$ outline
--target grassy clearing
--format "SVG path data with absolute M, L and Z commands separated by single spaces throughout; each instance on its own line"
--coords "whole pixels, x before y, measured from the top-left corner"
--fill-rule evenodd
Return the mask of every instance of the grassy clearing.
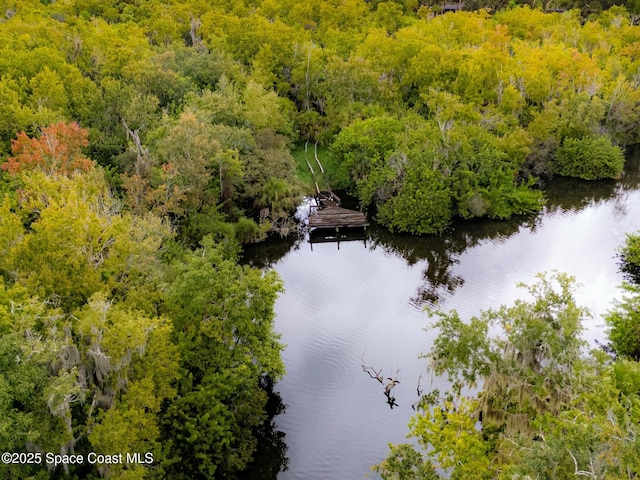
M 305 161 L 305 152 L 304 145 L 300 146 L 296 146 L 291 152 L 295 160 L 296 164 L 296 173 L 301 180 L 308 186 L 313 189 L 314 188 L 313 178 L 311 173 Z M 309 163 L 313 162 L 313 150 L 310 150 L 307 154 L 307 158 Z
M 339 180 L 338 170 L 338 166 L 333 156 L 328 148 L 324 147 L 318 147 L 318 157 L 325 171 L 325 175 L 333 189 L 340 189 L 341 187 Z M 296 172 L 299 178 L 314 192 L 315 188 L 313 177 L 305 160 L 305 151 L 304 144 L 298 146 L 292 150 L 292 154 L 296 162 Z M 321 189 L 325 189 L 326 185 L 319 168 L 314 158 L 314 148 L 312 144 L 309 144 L 306 158 L 314 170 L 318 184 Z

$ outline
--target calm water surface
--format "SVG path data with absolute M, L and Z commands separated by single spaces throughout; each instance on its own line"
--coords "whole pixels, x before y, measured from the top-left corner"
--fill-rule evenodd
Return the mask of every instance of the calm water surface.
M 425 394 L 432 388 L 446 389 L 445 383 L 426 374 L 426 361 L 417 357 L 429 349 L 436 332 L 425 329 L 430 321 L 423 308 L 437 304 L 444 310 L 457 309 L 464 319 L 476 314 L 481 310 L 507 304 L 524 295 L 517 282 L 533 282 L 537 272 L 557 270 L 572 274 L 582 284 L 576 298 L 593 312 L 594 318 L 585 325 L 587 341 L 604 340 L 603 315 L 620 295 L 618 287 L 623 279 L 618 271 L 616 250 L 624 241 L 626 233 L 640 229 L 640 178 L 637 160 L 633 160 L 621 181 L 591 183 L 558 179 L 549 186 L 547 205 L 541 215 L 503 222 L 482 221 L 461 223 L 441 236 L 422 238 L 394 235 L 372 226 L 365 240 L 335 243 L 309 243 L 307 238 L 291 241 L 274 241 L 248 251 L 245 260 L 258 266 L 269 265 L 281 275 L 287 290 L 276 303 L 276 328 L 286 346 L 283 357 L 288 373 L 276 386 L 286 410 L 275 418 L 275 431 L 283 441 L 279 454 L 287 457 L 287 470 L 263 475 L 263 480 L 353 480 L 379 477 L 370 469 L 387 455 L 387 444 L 405 442 L 419 378 Z M 386 377 L 396 377 L 400 382 L 393 391 L 398 405 L 391 409 L 384 395 L 383 386 L 362 372 L 362 361 Z

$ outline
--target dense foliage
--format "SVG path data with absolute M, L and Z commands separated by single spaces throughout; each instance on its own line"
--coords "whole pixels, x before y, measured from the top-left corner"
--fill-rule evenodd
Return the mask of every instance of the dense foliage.
M 640 234 L 636 233 L 627 235 L 626 243 L 620 248 L 622 262 L 620 266 L 629 281 L 622 286 L 624 293 L 622 300 L 617 303 L 606 319 L 610 329 L 609 337 L 613 351 L 620 357 L 640 361 Z
M 582 179 L 591 180 L 602 178 L 612 178 L 619 177 L 622 173 L 624 162 L 624 158 L 620 150 L 610 144 L 607 139 L 600 137 L 599 138 L 565 139 L 564 143 L 558 148 L 556 156 L 556 172 L 561 175 L 572 175 Z
M 62 123 L 44 129 L 40 138 L 19 137 L 13 146 L 13 156 L 3 165 L 11 173 L 0 198 L 0 396 L 0 444 L 4 451 L 83 455 L 85 461 L 46 465 L 44 459 L 32 465 L 2 464 L 0 470 L 2 478 L 44 478 L 65 474 L 72 478 L 232 478 L 251 461 L 256 444 L 253 431 L 265 421 L 266 385 L 284 374 L 277 335 L 273 332 L 273 304 L 282 284 L 275 274 L 237 266 L 237 245 L 232 234 L 222 243 L 207 235 L 193 252 L 175 243 L 169 219 L 150 211 L 128 211 L 109 189 L 104 170 L 85 157 L 77 147 L 86 141 L 87 131 Z M 97 455 L 142 454 L 142 462 L 131 461 L 90 463 L 89 452 Z
M 297 177 L 289 149 L 294 143 L 317 142 L 333 151 L 337 167 L 331 174 L 333 182 L 352 191 L 364 206 L 376 209 L 380 222 L 394 230 L 422 233 L 439 232 L 455 217 L 501 218 L 539 210 L 543 195 L 536 187 L 541 177 L 558 174 L 590 179 L 617 177 L 623 165 L 622 147 L 638 141 L 638 81 L 640 29 L 634 25 L 636 4 L 600 11 L 609 4 L 537 3 L 502 10 L 504 3 L 467 3 L 466 8 L 486 6 L 495 11 L 491 16 L 485 11 L 438 15 L 438 5 L 421 2 L 310 1 L 204 2 L 44 2 L 27 0 L 7 4 L 0 26 L 0 153 L 9 154 L 12 140 L 23 130 L 29 139 L 50 125 L 72 121 L 89 130 L 87 155 L 108 169 L 110 182 L 134 212 L 152 211 L 170 218 L 181 239 L 195 247 L 204 235 L 227 236 L 232 228 L 241 242 L 259 241 L 270 230 L 291 231 L 290 210 L 302 193 L 309 190 Z M 577 7 L 581 9 L 549 14 L 542 11 Z
M 620 248 L 621 266 L 621 270 L 627 275 L 629 280 L 636 284 L 640 284 L 640 231 L 633 234 L 628 234 L 625 244 Z
M 552 277 L 540 276 L 537 284 L 528 287 L 530 300 L 518 300 L 513 306 L 482 312 L 480 316 L 464 322 L 456 312 L 435 312 L 437 319 L 432 325 L 440 331 L 428 355 L 433 373 L 447 376 L 453 388 L 441 399 L 437 390 L 422 398 L 421 411 L 410 422 L 411 436 L 415 437 L 420 449 L 408 444 L 391 447 L 390 456 L 376 468 L 385 479 L 543 478 L 566 479 L 582 476 L 593 478 L 636 478 L 640 470 L 640 442 L 638 435 L 640 396 L 640 364 L 622 357 L 615 361 L 601 351 L 584 352 L 585 342 L 581 340 L 582 322 L 589 311 L 578 306 L 573 297 L 574 284 L 572 279 L 560 273 Z M 636 350 L 640 342 L 637 335 L 620 342 L 621 326 L 614 321 L 612 340 L 617 349 L 634 342 Z M 481 385 L 478 395 L 469 395 L 469 388 L 476 389 Z
M 623 164 L 622 147 L 638 142 L 640 42 L 635 3 L 602 11 L 594 6 L 552 15 L 541 10 L 582 4 L 533 5 L 488 11 L 440 15 L 425 2 L 342 0 L 226 0 L 72 1 L 17 0 L 3 2 L 0 9 L 0 402 L 0 446 L 9 451 L 80 453 L 150 452 L 152 464 L 59 465 L 50 472 L 43 468 L 0 465 L 0 474 L 8 478 L 62 476 L 81 478 L 235 478 L 251 459 L 256 444 L 253 434 L 265 418 L 266 386 L 283 374 L 279 342 L 273 332 L 273 303 L 282 286 L 276 276 L 237 266 L 239 244 L 262 240 L 269 231 L 290 232 L 292 209 L 309 187 L 298 177 L 291 147 L 314 141 L 332 155 L 331 182 L 350 191 L 391 230 L 415 233 L 441 232 L 454 218 L 502 218 L 537 211 L 543 202 L 539 179 L 554 174 L 590 179 L 619 177 Z M 526 448 L 568 450 L 582 463 L 611 432 L 597 398 L 611 399 L 614 417 L 632 395 L 636 372 L 627 362 L 613 368 L 591 360 L 559 367 L 557 383 L 546 385 L 533 365 L 527 366 L 536 395 L 573 393 L 580 407 L 587 404 L 603 427 L 589 445 L 566 446 L 561 431 L 571 427 L 528 405 L 529 426 L 544 421 L 557 430 L 547 443 L 525 436 Z M 435 415 L 461 424 L 479 452 L 507 452 L 469 429 L 469 420 L 460 414 L 480 406 L 468 403 L 448 406 Z M 526 368 L 498 356 L 498 344 L 485 344 L 501 380 L 511 368 Z M 594 395 L 563 377 L 564 369 L 580 367 Z M 403 446 L 402 460 L 431 476 L 435 471 Z M 574 348 L 576 340 L 548 333 L 549 339 Z M 598 370 L 609 380 L 593 385 L 591 372 Z M 631 427 L 609 421 L 623 438 Z M 440 464 L 457 472 L 452 457 L 442 457 Z M 632 348 L 618 343 L 620 354 L 635 358 Z M 511 399 L 514 392 L 498 388 L 500 400 Z M 527 306 L 512 314 L 536 317 Z M 614 447 L 627 454 L 631 447 L 623 441 Z M 628 328 L 621 304 L 619 327 Z M 482 463 L 480 473 L 498 467 Z

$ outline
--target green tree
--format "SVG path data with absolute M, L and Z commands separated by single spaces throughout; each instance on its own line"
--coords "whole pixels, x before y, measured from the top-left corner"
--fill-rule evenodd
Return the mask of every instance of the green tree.
M 636 284 L 640 284 L 640 234 L 635 233 L 633 234 L 627 234 L 625 244 L 619 249 L 621 261 L 621 269 L 627 276 L 630 281 Z
M 7 214 L 0 223 L 0 236 L 9 240 L 3 247 L 0 269 L 4 275 L 0 289 L 0 342 L 4 364 L 2 371 L 3 399 L 0 405 L 3 421 L 2 432 L 13 429 L 16 434 L 0 436 L 2 448 L 18 451 L 30 449 L 60 453 L 73 451 L 85 455 L 90 451 L 106 454 L 121 453 L 123 447 L 152 452 L 160 460 L 159 427 L 160 407 L 175 396 L 174 382 L 177 378 L 177 349 L 172 343 L 170 322 L 157 315 L 160 243 L 171 236 L 168 228 L 156 217 L 137 218 L 118 212 L 117 203 L 107 188 L 99 168 L 93 168 L 87 173 L 53 177 L 37 170 L 18 174 L 21 191 L 20 200 L 16 202 L 6 195 L 2 207 Z M 120 465 L 103 468 L 102 474 L 140 479 L 150 472 L 141 466 Z M 99 474 L 96 466 L 59 465 L 57 473 L 87 477 Z
M 636 361 L 640 361 L 640 286 L 625 283 L 622 287 L 625 293 L 622 300 L 618 301 L 613 309 L 606 315 L 605 320 L 609 328 L 608 336 L 615 352 L 622 357 L 626 358 L 630 358 Z
M 51 177 L 39 172 L 27 172 L 21 175 L 22 195 L 17 209 L 18 217 L 28 222 L 29 230 L 12 243 L 3 262 L 14 279 L 29 287 L 32 293 L 63 307 L 67 311 L 84 304 L 89 297 L 104 288 L 127 289 L 144 276 L 141 270 L 153 263 L 154 255 L 162 240 L 170 236 L 168 226 L 158 219 L 134 217 L 118 212 L 118 203 L 108 190 L 101 170 L 94 168 L 90 173 L 71 177 Z
M 394 151 L 396 147 L 396 136 L 403 128 L 401 121 L 387 117 L 378 117 L 355 122 L 348 127 L 342 130 L 333 143 L 332 148 L 336 155 L 342 178 L 350 184 L 352 189 L 357 195 L 361 203 L 368 205 L 377 200 L 376 196 L 387 181 L 393 178 L 393 172 L 386 167 L 387 159 Z
M 402 18 L 403 10 L 402 6 L 397 3 L 392 1 L 382 2 L 377 3 L 375 16 L 380 25 L 385 28 L 388 33 L 391 34 L 397 31 L 402 26 L 403 20 Z
M 571 383 L 572 370 L 584 344 L 580 337 L 583 319 L 590 315 L 587 311 L 576 304 L 572 294 L 573 278 L 557 273 L 550 279 L 540 274 L 538 283 L 526 288 L 534 301 L 517 301 L 513 307 L 502 307 L 498 310 L 483 312 L 480 317 L 473 317 L 469 323 L 463 322 L 456 313 L 435 313 L 440 318 L 433 324 L 440 332 L 428 357 L 435 374 L 446 374 L 457 390 L 483 380 L 486 393 L 482 406 L 487 409 L 483 418 L 486 423 L 492 419 L 492 403 L 498 406 L 509 405 L 513 395 L 520 396 L 512 411 L 508 408 L 495 413 L 534 414 L 539 411 L 557 411 L 568 394 Z M 505 337 L 497 337 L 486 335 L 492 326 L 499 327 Z
M 439 172 L 427 166 L 420 168 L 411 168 L 404 179 L 404 183 L 399 193 L 381 205 L 378 214 L 379 222 L 393 230 L 417 234 L 434 233 L 439 233 L 450 223 L 452 212 L 451 205 L 452 201 L 451 194 L 447 186 L 447 179 Z
M 516 301 L 513 306 L 487 311 L 465 323 L 456 312 L 433 312 L 437 319 L 432 326 L 439 330 L 431 351 L 424 356 L 430 360 L 430 368 L 436 375 L 446 375 L 453 387 L 441 402 L 437 390 L 422 398 L 421 411 L 410 422 L 411 435 L 416 438 L 421 449 L 406 445 L 393 447 L 389 458 L 376 467 L 385 479 L 423 479 L 438 478 L 434 472 L 441 472 L 447 478 L 571 478 L 580 473 L 597 478 L 632 478 L 638 470 L 637 414 L 638 390 L 637 364 L 626 363 L 611 365 L 602 354 L 583 355 L 582 322 L 589 312 L 577 305 L 573 297 L 574 280 L 566 275 L 557 273 L 552 276 L 539 275 L 537 283 L 527 287 L 530 299 Z M 474 399 L 466 397 L 469 388 L 473 388 L 482 381 L 482 389 Z
M 601 137 L 585 137 L 580 139 L 566 138 L 562 145 L 557 150 L 555 157 L 554 172 L 560 175 L 575 177 L 590 180 L 605 178 L 620 178 L 624 165 L 624 156 L 619 147 L 612 145 L 608 138 L 600 136 Z
M 279 353 L 282 348 L 273 329 L 273 303 L 282 286 L 274 271 L 264 275 L 259 271 L 235 265 L 235 257 L 206 237 L 200 249 L 181 260 L 167 300 L 167 313 L 173 320 L 176 342 L 181 352 L 181 380 L 178 386 L 179 399 L 171 404 L 165 415 L 165 439 L 170 446 L 167 472 L 174 478 L 232 478 L 247 465 L 256 446 L 251 429 L 258 425 L 265 415 L 266 394 L 261 385 L 265 376 L 275 380 L 283 374 L 284 368 Z

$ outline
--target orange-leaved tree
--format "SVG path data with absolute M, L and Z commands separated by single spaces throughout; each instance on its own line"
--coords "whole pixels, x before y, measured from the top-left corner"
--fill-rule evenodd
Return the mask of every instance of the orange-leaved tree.
M 92 168 L 93 162 L 82 153 L 82 148 L 88 146 L 88 131 L 82 128 L 75 122 L 70 123 L 60 122 L 44 128 L 38 138 L 31 138 L 24 132 L 19 133 L 16 139 L 12 140 L 12 154 L 0 168 L 14 174 L 29 170 L 40 170 L 49 175 L 57 175 L 68 176 L 75 172 L 87 172 Z

